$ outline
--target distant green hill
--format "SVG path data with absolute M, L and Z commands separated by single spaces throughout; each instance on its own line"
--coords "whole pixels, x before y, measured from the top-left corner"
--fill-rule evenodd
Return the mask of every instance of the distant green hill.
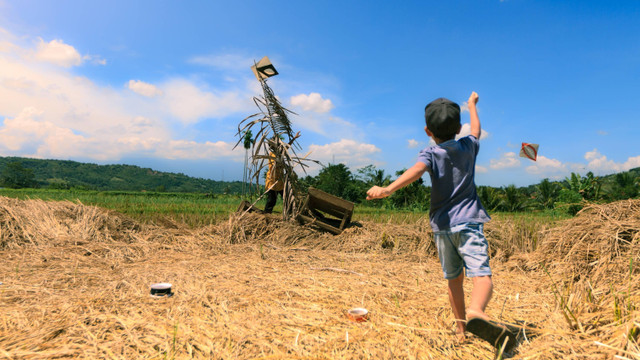
M 184 174 L 155 171 L 149 168 L 143 168 L 131 165 L 101 165 L 63 160 L 46 160 L 16 157 L 0 157 L 0 171 L 5 170 L 7 164 L 14 162 L 20 163 L 24 168 L 32 170 L 35 176 L 35 180 L 40 187 L 63 188 L 79 188 L 99 190 L 154 191 L 207 193 L 241 193 L 243 184 L 239 181 L 231 182 L 216 181 L 207 179 L 190 177 Z

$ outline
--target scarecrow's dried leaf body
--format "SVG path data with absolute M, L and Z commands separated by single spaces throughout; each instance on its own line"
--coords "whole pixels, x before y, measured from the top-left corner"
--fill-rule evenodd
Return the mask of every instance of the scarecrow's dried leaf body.
M 296 149 L 300 150 L 301 148 L 297 141 L 299 134 L 294 134 L 288 114 L 298 115 L 283 107 L 265 80 L 260 80 L 263 91 L 263 97 L 255 97 L 254 102 L 261 112 L 252 115 L 241 121 L 238 128 L 238 135 L 240 139 L 236 146 L 244 141 L 244 135 L 250 131 L 255 134 L 253 141 L 254 146 L 251 156 L 251 165 L 249 172 L 256 189 L 260 188 L 260 177 L 271 160 L 274 166 L 282 172 L 280 180 L 284 183 L 283 196 L 283 219 L 293 219 L 299 214 L 302 201 L 295 171 L 297 166 L 306 173 L 307 161 L 319 162 L 298 156 Z M 266 189 L 257 200 L 266 194 Z

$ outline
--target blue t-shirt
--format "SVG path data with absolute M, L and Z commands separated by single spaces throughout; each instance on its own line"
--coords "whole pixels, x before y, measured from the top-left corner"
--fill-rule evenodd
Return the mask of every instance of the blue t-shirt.
M 426 165 L 431 178 L 432 186 L 431 195 L 430 220 L 433 231 L 437 231 L 447 229 L 459 224 L 472 222 L 479 223 L 489 222 L 490 217 L 483 207 L 477 194 L 474 181 L 476 156 L 479 150 L 479 140 L 475 137 L 470 135 L 456 140 L 449 140 L 437 145 L 427 147 L 419 153 L 418 160 Z

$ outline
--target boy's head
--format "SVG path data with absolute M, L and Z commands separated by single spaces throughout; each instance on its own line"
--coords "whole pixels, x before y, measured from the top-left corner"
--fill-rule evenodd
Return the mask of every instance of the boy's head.
M 453 139 L 459 132 L 461 128 L 460 117 L 460 109 L 459 105 L 445 98 L 439 98 L 429 103 L 425 108 L 425 117 L 427 129 L 435 137 L 442 141 Z

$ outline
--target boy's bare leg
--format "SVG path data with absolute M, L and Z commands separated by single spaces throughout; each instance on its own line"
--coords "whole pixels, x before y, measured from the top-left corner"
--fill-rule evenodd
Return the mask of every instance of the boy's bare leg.
M 464 279 L 464 271 L 457 278 L 448 280 L 448 288 L 449 298 L 456 323 L 456 333 L 459 340 L 461 341 L 465 339 L 465 301 L 463 285 Z
M 492 296 L 493 289 L 492 278 L 491 276 L 480 276 L 473 278 L 473 291 L 472 289 L 470 304 L 467 313 L 467 318 L 469 319 L 479 317 L 489 321 L 489 316 L 485 312 L 486 307 Z

